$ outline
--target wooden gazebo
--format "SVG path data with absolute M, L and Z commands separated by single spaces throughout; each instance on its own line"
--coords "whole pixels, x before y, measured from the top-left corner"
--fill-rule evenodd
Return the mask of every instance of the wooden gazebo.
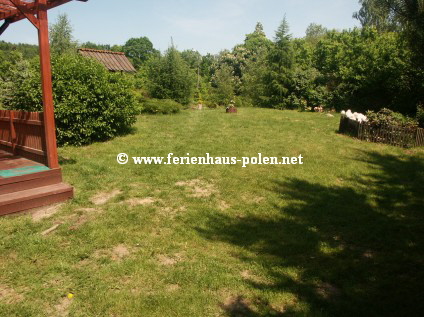
M 43 100 L 43 112 L 29 112 L 9 110 L 0 110 L 0 215 L 21 211 L 66 200 L 73 197 L 73 188 L 66 184 L 62 183 L 62 175 L 58 160 L 53 103 L 52 82 L 47 14 L 48 10 L 73 0 L 0 0 L 0 37 L 10 24 L 27 18 L 38 31 L 41 78 Z M 85 2 L 88 0 L 76 0 Z

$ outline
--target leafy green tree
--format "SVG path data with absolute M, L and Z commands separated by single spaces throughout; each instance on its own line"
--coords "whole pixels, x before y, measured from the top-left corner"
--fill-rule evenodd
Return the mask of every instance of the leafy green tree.
M 171 99 L 185 105 L 189 104 L 193 96 L 196 83 L 196 76 L 194 71 L 189 67 L 175 47 L 171 46 L 165 53 L 164 56 L 160 56 L 153 58 L 149 61 L 147 66 L 148 90 L 150 94 L 153 98 L 164 99 Z
M 220 68 L 216 71 L 212 79 L 213 94 L 212 99 L 216 104 L 225 106 L 230 103 L 234 96 L 234 78 L 233 71 L 232 67 L 226 64 L 222 64 Z
M 307 42 L 314 46 L 318 43 L 321 38 L 323 38 L 328 31 L 329 30 L 321 25 L 315 23 L 311 23 L 307 28 L 306 30 L 306 34 L 305 38 L 306 42 Z
M 185 50 L 181 52 L 181 56 L 191 69 L 196 70 L 196 73 L 200 65 L 202 59 L 202 55 L 197 51 L 193 50 Z
M 395 2 L 391 0 L 359 0 L 361 7 L 358 11 L 353 14 L 354 18 L 358 19 L 363 27 L 374 27 L 380 32 L 395 31 L 400 30 L 401 27 L 398 20 L 391 10 L 391 6 L 390 2 Z
M 9 43 L 4 41 L 0 41 L 0 51 L 7 53 L 12 51 L 16 51 L 21 53 L 24 59 L 30 59 L 36 56 L 38 56 L 39 52 L 38 45 L 36 45 L 21 43 L 17 44 L 13 43 Z
M 146 37 L 141 37 L 137 38 L 132 38 L 128 40 L 122 48 L 122 50 L 132 61 L 134 65 L 137 69 L 151 57 L 159 54 L 158 50 L 154 49 L 152 42 Z
M 328 33 L 326 37 L 318 43 L 317 48 L 314 54 L 315 65 L 322 75 L 321 79 L 325 84 L 328 91 L 328 101 L 331 106 L 339 110 L 350 108 L 357 111 L 376 110 L 387 107 L 393 110 L 405 113 L 413 113 L 415 109 L 416 95 L 413 90 L 414 85 L 412 81 L 411 73 L 410 52 L 399 34 L 395 33 L 386 33 L 380 34 L 374 29 L 366 28 L 340 32 L 333 31 Z
M 262 23 L 258 22 L 255 27 L 254 32 L 246 35 L 244 42 L 244 46 L 247 51 L 246 54 L 246 58 L 255 60 L 258 56 L 264 52 L 269 50 L 272 45 L 272 41 L 267 38 L 263 30 Z
M 53 24 L 50 28 L 50 44 L 52 53 L 59 54 L 63 54 L 68 52 L 76 48 L 77 44 L 74 40 L 72 34 L 73 30 L 68 17 L 67 14 L 60 14 L 58 17 L 57 22 Z

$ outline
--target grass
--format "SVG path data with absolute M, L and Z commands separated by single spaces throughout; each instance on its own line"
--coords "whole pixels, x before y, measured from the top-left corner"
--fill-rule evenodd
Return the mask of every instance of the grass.
M 237 115 L 224 114 L 222 110 L 187 111 L 173 116 L 140 116 L 133 134 L 80 148 L 69 147 L 60 149 L 65 180 L 75 187 L 76 197 L 52 216 L 36 222 L 27 214 L 0 218 L 0 316 L 359 316 L 419 316 L 424 308 L 423 296 L 424 264 L 423 257 L 424 149 L 404 149 L 359 141 L 336 133 L 339 118 L 313 113 L 242 108 Z M 256 156 L 258 152 L 268 156 L 304 156 L 304 165 L 198 165 L 118 165 L 115 156 L 122 151 L 132 156 L 165 156 L 171 152 L 178 156 L 205 156 Z M 58 223 L 58 228 L 45 236 L 40 233 Z M 92 202 L 93 197 L 107 202 L 97 205 Z M 67 299 L 67 293 L 73 293 L 75 298 Z

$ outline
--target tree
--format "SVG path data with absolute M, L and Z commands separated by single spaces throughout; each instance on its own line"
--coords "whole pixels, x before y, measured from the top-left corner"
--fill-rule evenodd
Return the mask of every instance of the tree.
M 284 18 L 276 32 L 274 40 L 274 44 L 268 55 L 268 63 L 269 69 L 265 78 L 268 89 L 268 96 L 270 100 L 270 106 L 281 108 L 286 108 L 285 99 L 289 94 L 292 83 L 292 72 L 294 64 L 294 55 L 289 28 L 286 18 Z
M 322 37 L 328 32 L 327 28 L 326 28 L 319 24 L 313 23 L 312 23 L 307 27 L 306 32 L 305 40 L 312 45 L 315 46 Z
M 407 40 L 412 53 L 412 60 L 415 71 L 413 77 L 414 89 L 419 96 L 416 104 L 424 103 L 424 11 L 424 0 L 360 0 L 361 8 L 354 16 L 360 20 L 363 26 L 371 26 L 375 27 L 380 31 L 394 30 L 401 31 L 403 35 Z
M 191 69 L 196 70 L 197 73 L 197 71 L 199 66 L 202 59 L 202 58 L 201 54 L 197 51 L 190 49 L 192 50 L 185 50 L 181 52 L 181 56 Z
M 226 64 L 222 64 L 220 68 L 217 70 L 212 79 L 213 90 L 213 94 L 212 98 L 214 102 L 220 105 L 228 105 L 231 101 L 234 96 L 234 81 L 233 70 L 230 66 Z
M 132 38 L 128 40 L 122 48 L 122 50 L 132 61 L 134 65 L 137 69 L 152 56 L 157 56 L 160 52 L 154 48 L 152 42 L 146 37 L 140 37 L 138 38 Z
M 247 52 L 247 58 L 255 60 L 259 54 L 265 51 L 269 50 L 272 44 L 272 41 L 268 39 L 264 33 L 262 23 L 258 22 L 255 27 L 254 32 L 246 35 L 244 43 L 244 47 L 246 48 Z
M 193 96 L 196 79 L 195 72 L 191 69 L 189 67 L 175 47 L 171 46 L 165 53 L 164 56 L 153 57 L 148 63 L 147 66 L 148 89 L 150 94 L 153 98 L 164 99 L 171 99 L 183 104 L 189 104 Z
M 50 27 L 50 44 L 52 52 L 60 55 L 70 51 L 71 50 L 76 48 L 77 44 L 73 39 L 73 35 L 72 34 L 73 30 L 69 20 L 67 14 L 60 14 L 58 17 L 57 22 Z
M 398 31 L 400 28 L 399 22 L 395 16 L 391 13 L 390 5 L 385 4 L 391 1 L 373 0 L 359 0 L 361 7 L 359 11 L 354 13 L 353 16 L 354 18 L 358 19 L 363 27 L 374 27 L 380 32 L 394 31 Z

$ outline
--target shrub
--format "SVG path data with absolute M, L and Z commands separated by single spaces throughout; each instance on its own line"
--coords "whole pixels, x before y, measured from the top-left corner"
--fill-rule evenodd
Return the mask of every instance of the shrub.
M 78 55 L 63 55 L 52 58 L 53 85 L 56 125 L 57 131 L 57 140 L 59 145 L 81 145 L 108 139 L 127 131 L 136 120 L 135 100 L 131 91 L 131 84 L 125 77 L 120 74 L 109 73 L 102 65 L 95 61 Z M 33 62 L 30 68 L 30 72 L 25 76 L 17 76 L 12 91 L 12 98 L 8 99 L 5 106 L 10 109 L 16 109 L 30 111 L 42 111 L 42 99 L 40 83 L 39 66 L 38 62 Z
M 424 107 L 423 105 L 419 105 L 417 108 L 417 111 L 416 118 L 420 127 L 423 128 L 424 128 Z
M 142 111 L 143 113 L 156 114 L 172 114 L 180 112 L 182 108 L 183 108 L 181 104 L 173 100 L 169 99 L 151 99 L 144 101 L 144 102 L 142 106 L 143 107 Z
M 386 108 L 384 108 L 377 112 L 371 111 L 367 111 L 366 116 L 368 119 L 369 124 L 376 126 L 383 127 L 390 127 L 390 126 L 394 127 L 415 128 L 419 125 L 416 120 L 410 118 Z
M 241 96 L 236 96 L 232 99 L 234 100 L 234 104 L 237 108 L 244 107 L 253 107 L 253 105 L 250 100 L 249 98 Z

